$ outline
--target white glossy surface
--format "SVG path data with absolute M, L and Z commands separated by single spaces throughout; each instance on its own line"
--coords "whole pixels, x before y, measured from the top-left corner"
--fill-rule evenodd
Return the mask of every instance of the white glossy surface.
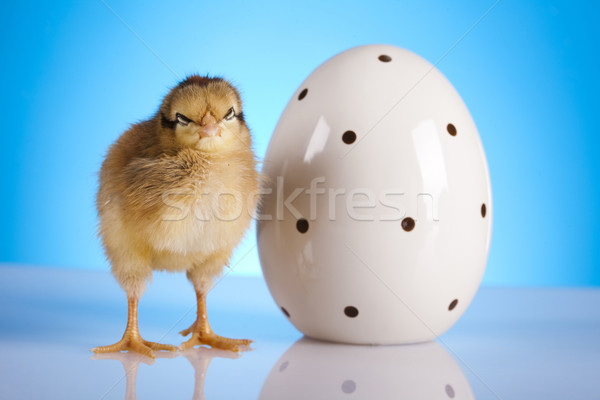
M 435 343 L 399 346 L 351 346 L 303 340 L 273 303 L 263 281 L 257 278 L 224 278 L 209 295 L 209 314 L 216 332 L 227 335 L 255 339 L 254 350 L 239 357 L 210 349 L 199 349 L 170 358 L 159 358 L 151 365 L 141 362 L 137 356 L 123 353 L 110 355 L 110 359 L 94 359 L 88 348 L 115 341 L 122 333 L 127 311 L 124 295 L 108 272 L 97 272 L 0 266 L 0 399 L 135 399 L 200 399 L 235 399 L 340 398 L 371 399 L 375 398 L 448 399 L 446 386 L 451 385 L 456 397 L 483 399 L 598 399 L 597 377 L 600 366 L 600 289 L 481 289 L 462 319 Z M 194 317 L 194 293 L 183 275 L 158 273 L 140 304 L 140 328 L 144 338 L 178 344 L 182 339 L 176 332 L 187 327 Z M 406 370 L 409 356 L 413 367 Z M 278 375 L 286 360 L 288 366 Z
M 444 394 L 449 398 L 468 400 L 473 398 L 469 383 L 456 362 L 439 344 L 432 342 L 408 346 L 365 346 L 333 344 L 307 339 L 301 339 L 282 355 L 269 374 L 258 397 L 265 400 L 288 399 L 328 399 L 343 398 L 351 394 L 360 398 L 385 399 L 419 398 L 426 399 L 444 398 Z
M 482 279 L 489 248 L 492 218 L 491 194 L 486 160 L 476 127 L 463 101 L 448 80 L 428 62 L 413 53 L 393 46 L 372 45 L 354 48 L 331 58 L 315 70 L 300 86 L 286 107 L 274 132 L 265 158 L 263 172 L 270 178 L 272 194 L 263 197 L 261 215 L 268 217 L 258 224 L 257 237 L 263 273 L 276 303 L 287 311 L 294 326 L 310 337 L 347 343 L 386 344 L 419 342 L 435 338 L 452 326 L 468 307 Z M 308 231 L 300 234 L 295 225 L 301 217 L 309 221 Z M 404 217 L 415 220 L 415 228 L 408 232 L 401 227 Z M 348 145 L 341 139 L 348 130 L 355 132 L 356 140 Z M 349 306 L 358 310 L 357 317 L 348 317 L 344 311 Z M 447 124 L 455 125 L 458 134 L 449 135 Z M 390 56 L 392 61 L 380 62 L 380 55 Z M 449 305 L 456 299 L 459 304 L 450 312 Z M 487 213 L 482 217 L 482 203 Z

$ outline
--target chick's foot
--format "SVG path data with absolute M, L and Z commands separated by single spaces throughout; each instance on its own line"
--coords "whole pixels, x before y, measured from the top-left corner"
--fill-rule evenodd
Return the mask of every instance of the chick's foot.
M 245 339 L 231 339 L 214 334 L 208 320 L 206 306 L 206 294 L 203 290 L 196 289 L 197 303 L 197 317 L 195 322 L 188 328 L 180 332 L 184 337 L 191 333 L 191 338 L 179 346 L 181 350 L 192 348 L 197 345 L 206 345 L 215 349 L 219 349 L 237 352 L 245 350 L 249 350 L 249 346 L 253 341 Z
M 91 350 L 95 353 L 105 353 L 127 351 L 133 351 L 153 359 L 155 358 L 153 351 L 161 351 L 161 350 L 174 352 L 178 350 L 176 346 L 147 341 L 142 339 L 140 335 L 128 332 L 126 332 L 121 340 L 113 345 L 96 347 Z
M 192 335 L 190 339 L 180 345 L 180 349 L 183 350 L 191 348 L 198 345 L 206 345 L 216 349 L 226 350 L 236 352 L 247 350 L 253 341 L 246 339 L 233 339 L 224 337 L 217 335 L 212 332 L 201 332 L 193 325 L 189 328 L 180 332 L 183 336 L 188 335 L 191 331 Z

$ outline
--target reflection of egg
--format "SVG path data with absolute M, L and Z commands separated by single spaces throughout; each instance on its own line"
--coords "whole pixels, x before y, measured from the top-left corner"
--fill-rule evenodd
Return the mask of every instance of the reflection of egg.
M 437 69 L 414 53 L 393 46 L 371 45 L 351 49 L 332 58 L 319 67 L 305 80 L 287 105 L 272 137 L 264 162 L 264 174 L 270 178 L 272 192 L 263 196 L 257 235 L 263 273 L 275 301 L 296 328 L 313 338 L 352 343 L 403 343 L 430 340 L 446 331 L 463 313 L 475 294 L 484 272 L 490 241 L 492 209 L 490 184 L 484 152 L 473 120 L 457 92 Z
M 327 344 L 302 338 L 283 354 L 273 367 L 263 385 L 259 398 L 263 400 L 280 399 L 325 399 L 346 398 L 350 394 L 357 399 L 448 399 L 465 400 L 474 398 L 469 384 L 461 369 L 451 356 L 436 342 L 405 346 L 353 346 L 334 344 Z

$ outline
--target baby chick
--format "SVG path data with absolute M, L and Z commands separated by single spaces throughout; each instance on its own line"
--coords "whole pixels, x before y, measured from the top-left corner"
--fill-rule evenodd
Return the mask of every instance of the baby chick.
M 100 171 L 100 185 L 97 197 L 100 236 L 114 276 L 128 297 L 128 322 L 122 339 L 115 344 L 91 349 L 96 353 L 132 350 L 153 358 L 153 350 L 176 350 L 175 346 L 144 341 L 139 333 L 137 318 L 138 302 L 154 270 L 185 271 L 195 289 L 197 297 L 197 320 L 182 335 L 193 335 L 179 347 L 183 349 L 203 344 L 213 347 L 235 351 L 249 345 L 252 341 L 224 338 L 213 333 L 207 319 L 206 296 L 213 282 L 228 263 L 233 250 L 249 227 L 256 204 L 259 184 L 249 130 L 245 123 L 240 95 L 232 85 L 223 79 L 192 75 L 181 82 L 166 95 L 157 113 L 150 119 L 131 126 L 111 147 Z

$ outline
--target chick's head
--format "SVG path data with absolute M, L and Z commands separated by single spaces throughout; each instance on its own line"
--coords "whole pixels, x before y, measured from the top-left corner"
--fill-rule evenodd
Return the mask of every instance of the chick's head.
M 244 120 L 240 95 L 236 89 L 226 80 L 219 78 L 202 77 L 197 75 L 191 75 L 170 91 L 163 101 L 159 111 L 160 113 L 162 134 L 170 138 L 172 142 L 181 147 L 210 152 L 215 152 L 250 143 L 250 134 Z

